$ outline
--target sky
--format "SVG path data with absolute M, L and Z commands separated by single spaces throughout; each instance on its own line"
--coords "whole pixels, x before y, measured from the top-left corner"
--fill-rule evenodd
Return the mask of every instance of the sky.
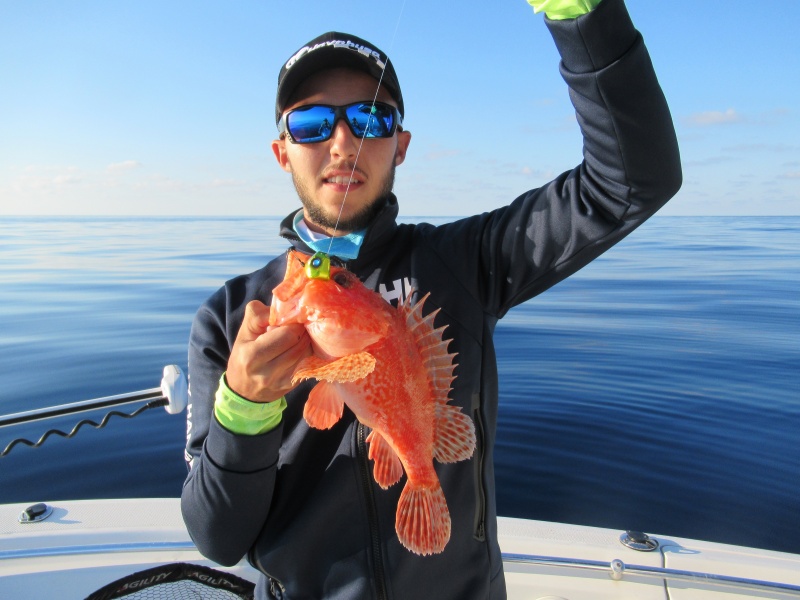
M 406 162 L 398 168 L 395 188 L 403 216 L 462 216 L 503 206 L 525 191 L 543 184 L 581 161 L 581 138 L 558 66 L 559 58 L 543 19 L 523 0 L 467 1 L 393 0 L 294 0 L 280 3 L 264 0 L 74 0 L 0 0 L 0 215 L 284 215 L 300 205 L 289 176 L 278 167 L 269 145 L 275 137 L 274 98 L 278 70 L 294 51 L 324 31 L 344 31 L 365 38 L 389 54 L 399 75 L 406 107 L 405 124 L 413 137 Z M 684 187 L 660 213 L 667 215 L 800 215 L 800 5 L 799 1 L 627 0 L 628 8 L 648 47 L 675 122 L 684 170 Z

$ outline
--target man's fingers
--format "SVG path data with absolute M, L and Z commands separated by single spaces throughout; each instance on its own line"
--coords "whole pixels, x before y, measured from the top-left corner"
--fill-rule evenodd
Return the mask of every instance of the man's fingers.
M 255 343 L 259 360 L 266 362 L 271 361 L 284 354 L 289 359 L 296 356 L 302 357 L 310 346 L 310 339 L 303 325 L 297 324 L 291 324 L 283 326 L 270 328 L 268 332 L 264 333 Z
M 252 401 L 270 401 L 276 399 L 292 388 L 291 376 L 300 360 L 312 354 L 311 341 L 303 325 L 293 324 L 277 327 L 268 327 L 269 308 L 260 303 L 250 303 L 246 310 L 246 315 L 228 361 L 226 376 L 229 387 L 241 396 Z
M 258 300 L 254 300 L 249 302 L 246 306 L 242 324 L 237 335 L 237 342 L 248 342 L 253 341 L 265 332 L 268 326 L 270 310 L 268 306 Z

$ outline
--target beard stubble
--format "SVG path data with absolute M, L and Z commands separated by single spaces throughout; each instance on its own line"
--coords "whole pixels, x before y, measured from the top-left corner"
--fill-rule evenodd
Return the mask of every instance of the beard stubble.
M 332 231 L 347 233 L 364 229 L 370 224 L 383 207 L 386 197 L 392 192 L 396 167 L 393 163 L 385 178 L 377 196 L 365 204 L 359 211 L 348 218 L 339 220 L 339 213 L 329 215 L 322 206 L 315 199 L 308 188 L 292 173 L 293 184 L 304 208 L 307 217 L 316 225 Z M 343 202 L 347 202 L 346 196 Z

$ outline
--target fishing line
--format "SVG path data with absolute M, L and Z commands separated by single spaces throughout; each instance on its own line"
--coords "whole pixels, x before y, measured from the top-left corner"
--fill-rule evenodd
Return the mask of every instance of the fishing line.
M 328 255 L 330 255 L 334 239 L 343 211 L 356 168 L 357 164 L 369 127 L 365 127 L 360 140 L 353 166 L 347 185 L 334 228 L 329 244 Z M 403 0 L 395 26 L 394 32 L 389 45 L 389 50 L 386 54 L 387 58 L 387 63 L 392 52 L 399 26 L 406 2 L 406 0 Z M 373 109 L 379 93 L 386 67 L 384 63 L 372 102 Z

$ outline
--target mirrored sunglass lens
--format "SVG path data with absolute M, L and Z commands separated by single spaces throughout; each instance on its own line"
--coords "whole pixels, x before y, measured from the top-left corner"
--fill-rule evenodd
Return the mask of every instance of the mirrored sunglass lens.
M 312 106 L 295 110 L 287 115 L 286 124 L 288 130 L 296 141 L 310 143 L 323 141 L 329 138 L 334 125 L 335 115 L 335 111 L 332 107 L 318 106 Z
M 370 138 L 390 137 L 392 133 L 394 119 L 392 109 L 383 105 L 375 105 L 363 103 L 349 106 L 346 111 L 347 118 L 352 130 L 355 135 Z

